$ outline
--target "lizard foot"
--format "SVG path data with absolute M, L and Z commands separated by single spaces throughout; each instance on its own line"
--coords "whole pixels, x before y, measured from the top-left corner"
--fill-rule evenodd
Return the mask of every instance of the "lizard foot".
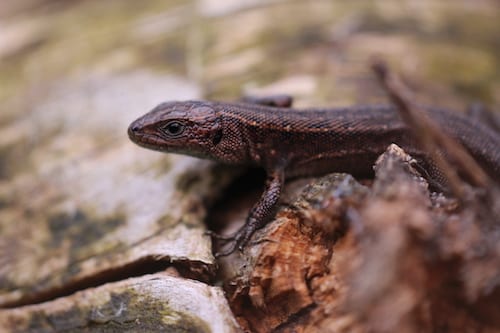
M 226 242 L 226 243 L 231 241 L 235 238 L 236 232 L 235 234 L 227 235 L 221 235 L 215 232 L 210 230 L 206 230 L 203 235 L 207 235 L 217 240 L 218 241 Z
M 225 250 L 218 251 L 215 255 L 216 258 L 227 256 L 233 253 L 238 249 L 241 253 L 248 242 L 255 230 L 245 225 L 234 234 L 228 237 L 224 236 L 217 235 L 216 240 L 218 236 L 222 238 L 219 239 L 226 243 L 222 246 L 228 245 Z
M 219 243 L 223 243 L 222 248 L 226 245 L 231 244 L 227 249 L 223 251 L 219 251 L 214 254 L 215 258 L 218 258 L 232 254 L 236 249 L 238 245 L 236 238 L 238 232 L 235 233 L 231 235 L 226 235 L 228 236 L 221 235 L 210 230 L 206 230 L 204 234 L 210 236 Z

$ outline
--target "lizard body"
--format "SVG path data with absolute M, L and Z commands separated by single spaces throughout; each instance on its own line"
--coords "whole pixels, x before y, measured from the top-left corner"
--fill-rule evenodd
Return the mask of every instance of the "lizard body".
M 265 191 L 250 212 L 245 225 L 232 237 L 233 243 L 229 250 L 218 255 L 227 255 L 237 248 L 242 249 L 256 230 L 266 224 L 272 217 L 282 189 L 285 178 L 319 175 L 335 171 L 364 176 L 371 174 L 374 161 L 392 143 L 396 143 L 430 170 L 430 174 L 439 178 L 439 173 L 415 143 L 412 133 L 401 120 L 392 106 L 361 106 L 327 109 L 292 109 L 280 98 L 276 104 L 267 99 L 263 102 L 235 103 L 192 101 L 163 103 L 131 124 L 128 130 L 129 138 L 140 146 L 164 152 L 180 153 L 230 164 L 259 166 L 266 170 L 268 177 Z M 440 109 L 428 108 L 427 112 L 431 119 L 465 147 L 495 181 L 500 182 L 500 134 L 479 122 L 460 114 Z

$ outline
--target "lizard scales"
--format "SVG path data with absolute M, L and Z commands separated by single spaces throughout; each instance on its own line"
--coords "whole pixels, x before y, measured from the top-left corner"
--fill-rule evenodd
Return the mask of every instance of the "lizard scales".
M 439 178 L 440 174 L 416 145 L 412 133 L 400 119 L 395 109 L 390 106 L 360 106 L 326 109 L 294 109 L 286 107 L 276 107 L 251 103 L 234 103 L 195 101 L 163 103 L 131 124 L 128 131 L 131 140 L 144 147 L 165 152 L 180 153 L 230 164 L 259 166 L 265 169 L 269 178 L 263 195 L 250 212 L 246 225 L 235 234 L 232 247 L 219 255 L 224 255 L 244 246 L 255 230 L 263 226 L 273 216 L 273 209 L 277 204 L 285 178 L 320 175 L 330 172 L 347 172 L 362 176 L 371 174 L 374 161 L 392 143 L 396 143 L 430 170 L 430 174 Z M 500 135 L 486 125 L 460 114 L 437 108 L 427 108 L 427 113 L 443 130 L 463 144 L 495 182 L 500 182 Z

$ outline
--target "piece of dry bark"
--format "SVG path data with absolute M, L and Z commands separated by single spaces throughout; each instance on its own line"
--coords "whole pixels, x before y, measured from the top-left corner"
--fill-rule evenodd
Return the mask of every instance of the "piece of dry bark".
M 197 90 L 186 82 L 144 73 L 130 73 L 115 77 L 90 78 L 67 82 L 51 87 L 50 92 L 33 101 L 31 112 L 6 123 L 0 134 L 0 151 L 10 152 L 4 159 L 14 166 L 7 182 L 0 183 L 0 308 L 42 302 L 106 282 L 154 272 L 173 266 L 186 277 L 207 282 L 215 275 L 215 264 L 212 254 L 210 237 L 204 235 L 206 208 L 231 179 L 231 171 L 209 162 L 177 155 L 164 155 L 140 149 L 127 139 L 126 130 L 128 123 L 141 114 L 145 105 L 152 105 L 159 95 L 169 98 L 163 89 L 168 86 L 175 87 L 175 97 L 193 97 Z M 163 87 L 140 90 L 142 86 Z M 120 96 L 126 90 L 132 90 L 125 96 Z M 37 144 L 26 144 L 33 139 Z
M 93 331 L 110 332 L 217 332 L 234 333 L 240 330 L 230 311 L 226 300 L 220 288 L 180 277 L 175 277 L 164 274 L 155 274 L 108 284 L 78 292 L 70 296 L 41 304 L 0 311 L 0 326 L 3 332 L 85 332 Z
M 343 218 L 349 206 L 359 204 L 359 200 L 366 194 L 366 188 L 358 184 L 351 176 L 334 174 L 320 179 L 309 186 L 306 186 L 296 198 L 291 200 L 289 207 L 283 209 L 278 213 L 275 221 L 261 232 L 256 245 L 249 248 L 246 266 L 240 278 L 235 282 L 229 296 L 233 310 L 244 326 L 254 332 L 266 332 L 282 325 L 299 313 L 308 309 L 316 303 L 309 291 L 311 280 L 328 272 L 327 264 L 332 255 L 332 246 L 345 229 Z
M 490 246 L 496 239 L 496 235 L 483 232 L 473 212 L 461 210 L 457 201 L 429 192 L 427 183 L 412 166 L 413 160 L 396 146 L 391 146 L 376 164 L 376 179 L 371 189 L 361 186 L 348 176 L 329 175 L 301 189 L 299 195 L 278 213 L 276 221 L 260 232 L 257 238 L 263 241 L 247 250 L 247 261 L 240 276 L 229 284 L 230 304 L 242 326 L 251 332 L 369 332 L 421 332 L 446 327 L 445 332 L 489 330 L 489 332 L 500 332 L 500 326 L 494 314 L 498 309 L 499 293 L 496 284 L 500 271 L 500 253 Z

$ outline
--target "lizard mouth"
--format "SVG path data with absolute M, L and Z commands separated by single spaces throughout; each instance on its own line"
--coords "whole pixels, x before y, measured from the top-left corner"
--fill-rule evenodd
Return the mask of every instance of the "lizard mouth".
M 132 123 L 128 129 L 128 135 L 131 141 L 142 147 L 155 150 L 164 150 L 158 147 L 164 147 L 165 143 L 163 139 L 159 136 L 154 134 L 145 133 L 141 131 L 141 127 L 134 123 Z

